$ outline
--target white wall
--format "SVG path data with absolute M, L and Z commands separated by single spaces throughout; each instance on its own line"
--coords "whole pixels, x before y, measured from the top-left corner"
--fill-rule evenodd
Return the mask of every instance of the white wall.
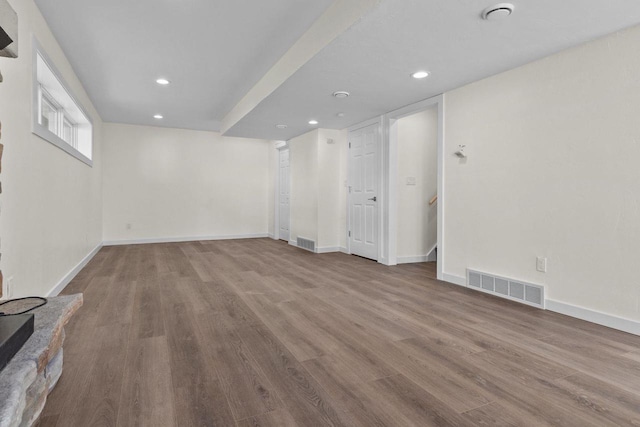
M 437 194 L 437 152 L 438 118 L 437 107 L 429 109 L 397 120 L 398 152 L 398 212 L 397 257 L 414 258 L 427 256 L 437 243 L 437 204 L 429 205 L 429 200 Z M 415 185 L 407 185 L 407 178 L 415 178 Z
M 219 133 L 105 123 L 103 152 L 104 164 L 104 238 L 106 242 L 150 239 L 199 238 L 223 236 L 267 235 L 269 228 L 269 190 L 273 176 L 269 171 L 269 153 L 271 145 L 269 141 L 223 137 Z
M 0 119 L 2 123 L 2 142 L 5 146 L 0 179 L 2 183 L 0 226 L 2 260 L 1 265 L 5 280 L 13 277 L 13 297 L 32 295 L 45 295 L 102 241 L 101 138 L 101 120 L 35 4 L 31 0 L 9 1 L 19 18 L 19 59 L 0 58 L 0 69 L 5 79 L 0 85 Z M 37 38 L 80 103 L 84 106 L 94 123 L 93 167 L 88 166 L 55 146 L 31 133 L 32 55 L 32 33 Z
M 318 130 L 315 130 L 289 141 L 290 151 L 291 194 L 290 199 L 291 218 L 290 231 L 290 241 L 301 237 L 317 241 L 318 229 Z
M 467 267 L 545 285 L 550 299 L 640 322 L 640 290 L 637 267 L 640 248 L 640 123 L 638 116 L 640 110 L 640 27 L 636 27 L 450 92 L 446 96 L 446 186 L 445 273 L 463 276 Z M 452 155 L 458 144 L 466 144 L 469 157 L 465 163 Z M 536 256 L 549 257 L 548 273 L 536 272 Z
M 318 248 L 335 248 L 346 247 L 346 188 L 344 184 L 346 179 L 347 139 L 347 130 L 341 131 L 325 129 L 320 129 L 318 145 Z M 334 141 L 329 145 L 328 140 Z
M 334 251 L 346 246 L 346 189 L 344 185 L 346 179 L 347 131 L 317 129 L 289 141 L 291 168 L 291 241 L 301 237 L 314 240 L 318 249 L 325 251 Z M 326 143 L 329 139 L 333 140 L 332 144 Z

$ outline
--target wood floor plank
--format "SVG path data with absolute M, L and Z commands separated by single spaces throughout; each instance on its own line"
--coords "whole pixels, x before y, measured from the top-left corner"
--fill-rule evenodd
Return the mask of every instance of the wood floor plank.
M 123 382 L 124 372 L 122 368 L 126 361 L 126 350 L 130 332 L 130 325 L 113 325 L 97 328 L 94 332 L 101 337 L 101 344 L 89 375 L 90 380 L 83 384 L 83 388 L 75 391 L 83 398 L 77 401 L 69 415 L 58 421 L 60 425 L 83 425 L 108 426 L 115 425 L 119 411 L 119 404 Z
M 297 427 L 299 426 L 288 412 L 284 410 L 278 410 L 246 419 L 238 422 L 238 427 Z
M 329 403 L 324 391 L 304 368 L 293 356 L 277 339 L 267 328 L 239 328 L 239 334 L 267 378 L 276 390 L 286 408 L 299 425 L 317 425 L 340 426 L 346 425 L 333 407 Z
M 541 422 L 559 427 L 564 426 L 597 426 L 596 421 L 591 421 L 579 411 L 573 411 L 565 407 L 557 407 L 553 402 L 546 399 L 541 395 L 522 382 L 518 376 L 485 363 L 479 363 L 474 359 L 477 355 L 466 356 L 462 358 L 453 358 L 428 345 L 423 339 L 411 339 L 397 343 L 414 357 L 420 358 L 426 361 L 434 368 L 445 372 L 449 371 L 472 380 L 476 385 L 494 397 L 494 401 L 505 402 L 522 410 L 528 412 L 531 416 L 540 418 Z M 541 413 L 540 408 L 545 408 Z
M 384 419 L 386 425 L 427 426 L 440 426 L 462 427 L 473 425 L 449 406 L 418 386 L 403 375 L 399 374 L 368 383 L 361 388 L 362 392 L 368 397 L 371 410 Z
M 551 425 L 539 419 L 533 415 L 516 407 L 509 406 L 494 402 L 466 412 L 462 414 L 464 418 L 468 420 L 473 426 L 508 427 L 537 426 L 541 427 Z
M 603 421 L 603 425 L 609 424 L 619 426 L 627 425 L 634 426 L 640 426 L 640 396 L 620 389 L 606 382 L 594 378 L 584 374 L 577 374 L 552 381 L 552 382 L 571 396 L 585 408 Z
M 228 317 L 218 314 L 198 316 L 197 323 L 201 341 L 205 344 L 206 353 L 205 362 L 214 366 L 232 412 L 236 420 L 242 420 L 270 412 L 283 407 L 271 385 L 264 376 L 243 342 L 235 331 L 235 327 Z
M 85 304 L 66 327 L 65 369 L 42 414 L 40 426 L 305 426 L 545 426 L 580 427 L 640 425 L 640 337 L 508 301 L 437 281 L 434 262 L 388 267 L 369 260 L 338 253 L 313 254 L 269 238 L 104 247 L 62 293 L 83 292 Z
M 41 417 L 36 424 L 36 427 L 57 427 L 58 423 L 59 415 L 49 415 L 45 416 L 41 416 Z
M 129 344 L 128 356 L 125 368 L 125 382 L 120 399 L 120 407 L 117 426 L 144 426 L 177 425 L 174 396 L 172 387 L 168 345 L 165 337 L 159 337 L 141 338 L 133 337 Z
M 138 338 L 148 338 L 158 336 L 164 336 L 164 321 L 162 317 L 161 302 L 161 296 L 156 280 L 143 279 L 136 282 L 135 287 L 133 318 L 133 323 L 136 334 Z
M 349 426 L 359 426 L 366 427 L 387 425 L 385 420 L 369 407 L 370 402 L 363 398 L 358 390 L 363 383 L 358 374 L 332 356 L 325 356 L 320 358 L 303 362 L 305 369 L 314 377 L 327 393 L 328 398 L 337 411 L 344 413 Z

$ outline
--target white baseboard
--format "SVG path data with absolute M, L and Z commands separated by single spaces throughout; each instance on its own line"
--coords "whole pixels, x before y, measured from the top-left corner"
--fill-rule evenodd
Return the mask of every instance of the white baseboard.
M 467 278 L 458 276 L 445 273 L 443 273 L 443 281 L 457 285 L 465 287 L 467 287 L 466 279 Z
M 340 252 L 341 250 L 341 248 L 337 246 L 333 247 L 320 247 L 316 248 L 316 253 L 322 254 L 323 253 L 327 253 Z
M 546 309 L 555 312 L 580 319 L 636 335 L 640 335 L 640 322 L 631 320 L 581 307 L 558 301 L 546 299 Z
M 266 236 L 272 239 L 276 240 L 275 238 L 275 234 L 271 233 L 268 233 L 268 236 Z
M 321 254 L 326 253 L 341 252 L 345 252 L 346 254 L 346 248 L 345 248 L 337 246 L 335 247 L 316 247 L 315 253 Z M 289 239 L 288 244 L 295 247 L 298 247 L 297 243 L 298 242 L 294 240 L 290 240 Z
M 73 268 L 69 272 L 47 293 L 47 297 L 53 297 L 58 295 L 73 279 L 91 260 L 98 252 L 103 246 L 103 243 L 99 244 L 88 254 Z
M 343 246 L 339 247 L 339 252 L 343 252 L 342 253 L 350 255 L 350 253 L 346 247 L 341 247 Z
M 169 243 L 201 241 L 224 240 L 259 238 L 266 238 L 270 235 L 266 233 L 259 233 L 257 234 L 227 235 L 209 236 L 176 237 L 153 238 L 124 240 L 105 241 L 102 245 L 106 246 L 131 245 L 138 244 Z
M 423 262 L 427 262 L 429 259 L 429 255 L 423 255 L 421 256 L 398 256 L 396 260 L 397 264 L 419 263 Z

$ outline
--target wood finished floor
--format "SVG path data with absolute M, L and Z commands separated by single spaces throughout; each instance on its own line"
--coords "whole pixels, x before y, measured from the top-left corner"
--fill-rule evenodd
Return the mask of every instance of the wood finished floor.
M 84 292 L 85 304 L 66 328 L 64 372 L 43 413 L 39 426 L 312 426 L 611 426 L 640 425 L 640 337 L 520 305 L 436 281 L 434 263 L 387 267 L 357 257 L 340 254 L 315 255 L 269 239 L 104 247 L 63 293 Z

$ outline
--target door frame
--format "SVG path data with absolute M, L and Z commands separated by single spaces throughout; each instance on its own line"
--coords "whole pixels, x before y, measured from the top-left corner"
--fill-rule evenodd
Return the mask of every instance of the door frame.
M 385 265 L 397 265 L 398 203 L 397 190 L 398 162 L 398 144 L 397 121 L 402 118 L 428 109 L 436 107 L 438 112 L 437 147 L 437 232 L 437 276 L 438 280 L 444 280 L 445 210 L 445 187 L 444 183 L 445 163 L 445 154 L 444 150 L 445 144 L 445 95 L 442 94 L 390 112 L 384 115 L 383 151 L 388 162 L 385 166 L 385 189 L 387 193 L 387 197 L 383 199 L 385 219 L 384 237 Z
M 382 252 L 382 242 L 384 230 L 383 225 L 383 201 L 384 197 L 383 187 L 384 181 L 383 176 L 384 172 L 383 147 L 383 128 L 384 116 L 380 116 L 347 128 L 347 181 L 348 185 L 347 194 L 346 245 L 347 253 L 351 255 L 351 238 L 349 234 L 351 227 L 352 214 L 351 203 L 351 177 L 350 173 L 352 169 L 349 142 L 351 132 L 359 130 L 373 125 L 377 125 L 376 136 L 378 147 L 378 163 L 376 172 L 378 177 L 378 197 L 380 201 L 377 204 L 378 234 L 378 249 L 377 262 L 383 263 Z
M 273 236 L 274 240 L 280 240 L 280 232 L 279 234 L 280 226 L 280 198 L 279 200 L 280 192 L 280 155 L 283 150 L 289 150 L 289 163 L 290 161 L 289 177 L 291 178 L 291 155 L 290 147 L 287 141 L 278 141 L 275 146 L 277 153 L 276 158 L 274 196 L 274 234 Z M 289 215 L 289 229 L 291 233 L 291 215 Z M 291 199 L 290 197 L 289 209 L 291 213 Z M 289 184 L 291 184 L 291 179 L 289 180 Z M 290 234 L 289 241 L 291 238 Z

